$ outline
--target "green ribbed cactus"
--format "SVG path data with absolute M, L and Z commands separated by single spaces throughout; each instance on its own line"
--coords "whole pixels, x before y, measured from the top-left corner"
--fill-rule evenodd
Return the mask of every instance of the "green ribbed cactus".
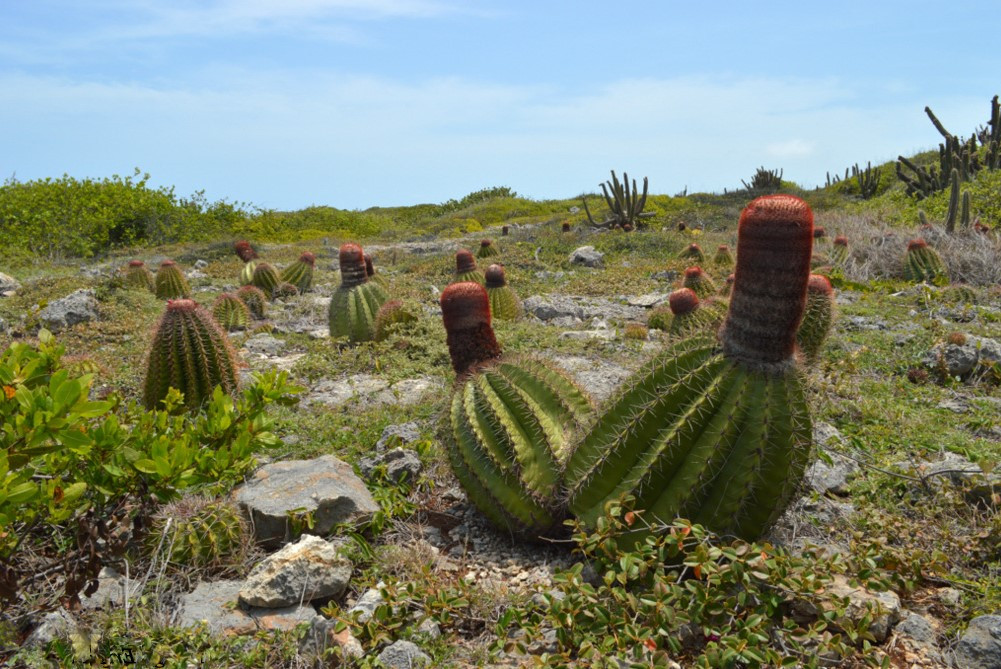
M 278 299 L 288 299 L 296 296 L 299 294 L 299 290 L 294 284 L 282 281 L 275 288 L 273 292 L 273 298 Z
M 470 281 L 485 285 L 485 276 L 477 267 L 476 261 L 472 253 L 465 249 L 461 249 L 455 254 L 456 268 L 452 283 L 456 283 Z
M 834 238 L 830 253 L 831 264 L 837 266 L 842 266 L 847 261 L 849 254 L 848 241 L 846 237 L 838 235 Z
M 590 400 L 565 374 L 536 359 L 503 357 L 490 324 L 489 300 L 484 287 L 472 281 L 449 285 L 441 295 L 441 307 L 451 359 L 458 378 L 451 403 L 449 436 L 444 439 L 453 471 L 472 502 L 499 528 L 516 535 L 534 539 L 558 527 L 566 513 L 563 483 L 564 462 L 577 428 L 592 416 Z
M 917 238 L 908 243 L 904 267 L 905 278 L 910 281 L 936 283 L 948 278 L 946 269 L 940 257 L 934 249 L 929 246 L 923 238 Z
M 964 283 L 960 283 L 947 286 L 941 291 L 940 295 L 943 302 L 952 305 L 976 305 L 978 302 L 978 296 L 974 289 Z
M 151 554 L 158 549 L 164 552 L 167 560 L 174 565 L 190 567 L 218 566 L 242 553 L 248 542 L 249 531 L 242 512 L 232 503 L 200 497 L 185 497 L 165 504 L 153 517 L 145 542 L 147 553 Z
M 694 291 L 697 296 L 703 299 L 715 294 L 717 291 L 717 287 L 711 278 L 698 266 L 686 268 L 683 278 L 682 287 L 689 288 Z
M 266 262 L 259 262 L 254 269 L 252 280 L 252 284 L 261 290 L 270 299 L 274 294 L 275 290 L 282 281 L 277 271 L 273 266 Z
M 250 318 L 250 311 L 248 307 L 238 296 L 228 293 L 223 293 L 213 302 L 212 313 L 216 321 L 223 329 L 228 331 L 247 328 Z
M 156 290 L 155 280 L 153 275 L 143 261 L 139 260 L 131 260 L 124 272 L 124 282 L 127 288 L 146 290 L 155 294 Z
M 259 260 L 250 260 L 244 264 L 241 270 L 240 278 L 240 282 L 242 286 L 253 285 L 254 274 L 259 263 Z
M 501 320 L 516 320 L 522 315 L 522 305 L 517 295 L 507 283 L 503 265 L 493 264 L 487 268 L 485 275 L 485 285 L 489 300 L 492 317 Z
M 347 243 L 341 246 L 339 253 L 339 262 L 342 282 L 335 292 L 330 302 L 329 311 L 329 320 L 330 334 L 332 338 L 347 337 L 350 342 L 370 341 L 374 338 L 376 314 L 388 297 L 384 288 L 376 282 L 368 280 L 363 251 L 357 244 Z
M 419 305 L 410 301 L 405 302 L 397 299 L 393 299 L 385 302 L 379 309 L 376 315 L 374 341 L 383 341 L 390 335 L 392 331 L 400 326 L 418 321 L 421 309 Z
M 263 319 L 265 316 L 265 310 L 268 297 L 258 288 L 251 285 L 244 285 L 237 292 L 237 297 L 239 297 L 249 309 L 251 315 L 256 319 Z
M 481 259 L 500 255 L 500 252 L 490 239 L 481 240 L 480 247 L 476 255 L 477 258 Z
M 303 252 L 297 261 L 286 268 L 280 275 L 281 282 L 289 283 L 295 286 L 299 294 L 307 292 L 312 286 L 314 268 L 315 264 L 315 254 L 308 252 Z
M 797 343 L 809 364 L 814 364 L 818 359 L 824 342 L 829 334 L 834 317 L 834 293 L 832 285 L 826 276 L 812 274 L 809 278 L 804 316 L 797 333 Z
M 692 335 L 712 333 L 718 329 L 726 314 L 727 305 L 725 301 L 710 299 L 701 302 L 695 292 L 688 288 L 682 288 L 670 293 L 667 307 L 658 307 L 652 311 L 648 320 L 648 327 L 660 329 L 675 337 L 686 337 Z
M 735 274 L 731 272 L 726 278 L 724 282 L 719 289 L 718 294 L 722 297 L 729 297 L 730 293 L 731 293 L 733 284 L 735 280 Z
M 190 297 L 191 292 L 187 280 L 174 261 L 165 259 L 161 264 L 155 276 L 155 293 L 157 298 L 164 299 L 180 299 Z
M 584 524 L 592 527 L 604 512 L 605 504 L 630 494 L 642 515 L 626 542 L 633 542 L 680 516 L 719 532 L 750 539 L 759 536 L 777 518 L 799 483 L 811 450 L 811 424 L 796 356 L 795 337 L 804 309 L 812 243 L 813 216 L 805 202 L 791 195 L 774 195 L 757 198 L 746 207 L 739 221 L 736 276 L 727 318 L 718 336 L 693 337 L 676 343 L 646 365 L 608 405 L 574 450 L 567 467 L 570 508 Z
M 365 251 L 364 256 L 368 281 L 373 281 L 386 288 L 388 288 L 388 284 L 384 276 L 375 271 L 373 259 L 370 253 L 366 252 Z
M 682 259 L 692 259 L 700 262 L 704 262 L 704 254 L 700 246 L 696 243 L 692 243 L 677 256 Z
M 233 393 L 238 385 L 235 359 L 226 335 L 207 311 L 190 299 L 168 300 L 166 309 L 154 331 L 149 352 L 143 402 L 148 409 L 157 408 L 172 386 L 184 393 L 184 403 L 190 409 L 196 409 L 211 396 L 215 386 L 221 386 L 226 393 Z
M 727 245 L 719 245 L 713 259 L 714 264 L 724 267 L 730 267 L 734 265 L 734 259 Z

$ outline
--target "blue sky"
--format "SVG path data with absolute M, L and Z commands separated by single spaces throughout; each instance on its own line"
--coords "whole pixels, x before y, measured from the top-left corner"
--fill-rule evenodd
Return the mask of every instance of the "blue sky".
M 987 2 L 725 2 L 537 2 L 472 0 L 0 0 L 0 176 L 25 180 L 68 173 L 77 177 L 128 174 L 137 166 L 184 196 L 204 188 L 207 196 L 286 210 L 317 204 L 348 208 L 444 201 L 484 187 L 505 185 L 533 198 L 571 197 L 595 189 L 611 169 L 649 178 L 653 193 L 736 188 L 760 166 L 784 169 L 785 177 L 811 187 L 855 162 L 880 162 L 937 145 L 939 137 L 922 110 L 929 104 L 952 132 L 967 133 L 988 119 L 990 98 L 1001 91 L 1001 58 L 994 42 L 1001 26 L 998 12 Z

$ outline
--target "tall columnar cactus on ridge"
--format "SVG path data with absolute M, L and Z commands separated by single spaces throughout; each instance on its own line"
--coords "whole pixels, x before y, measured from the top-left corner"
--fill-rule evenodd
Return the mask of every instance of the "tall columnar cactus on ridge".
M 489 300 L 492 317 L 501 320 L 515 320 L 521 316 L 522 306 L 519 298 L 507 283 L 504 267 L 498 264 L 492 264 L 487 269 L 485 275 L 485 285 Z
M 834 290 L 829 280 L 826 276 L 811 274 L 808 281 L 807 296 L 804 315 L 797 334 L 797 343 L 807 362 L 811 364 L 816 362 L 833 323 L 835 306 L 834 301 Z
M 241 287 L 237 292 L 237 297 L 239 297 L 249 309 L 251 315 L 256 319 L 263 319 L 265 316 L 265 310 L 268 298 L 259 288 L 251 285 L 247 285 Z
M 191 292 L 187 280 L 174 261 L 165 259 L 161 264 L 155 276 L 155 293 L 157 298 L 164 299 L 178 299 L 190 297 Z
M 148 409 L 157 408 L 172 386 L 184 393 L 184 404 L 193 411 L 211 397 L 215 387 L 220 386 L 224 392 L 233 393 L 237 388 L 237 370 L 233 352 L 226 335 L 208 312 L 191 299 L 168 300 L 166 309 L 153 334 L 148 360 L 143 402 Z
M 260 262 L 255 266 L 251 284 L 258 288 L 270 299 L 273 297 L 275 290 L 281 282 L 280 276 L 276 269 L 270 264 L 266 262 Z
M 456 267 L 454 277 L 451 283 L 456 283 L 468 281 L 473 281 L 481 285 L 485 286 L 485 276 L 477 267 L 476 260 L 471 252 L 465 249 L 461 249 L 455 254 Z
M 725 267 L 730 267 L 734 265 L 734 259 L 727 245 L 719 245 L 713 259 L 714 264 Z
M 717 292 L 717 287 L 711 278 L 699 266 L 694 266 L 685 269 L 682 285 L 683 287 L 692 289 L 698 297 L 703 298 L 709 297 Z
M 839 235 L 834 238 L 830 253 L 830 258 L 833 264 L 837 266 L 843 265 L 847 261 L 849 254 L 848 241 L 846 237 L 841 235 Z
M 481 259 L 500 255 L 500 252 L 490 239 L 485 239 L 480 241 L 480 247 L 476 255 L 477 258 Z
M 281 282 L 289 283 L 295 286 L 299 294 L 307 292 L 312 287 L 313 275 L 315 264 L 315 255 L 310 252 L 303 252 L 300 256 L 297 261 L 287 267 L 280 275 Z
M 228 293 L 223 293 L 213 302 L 212 314 L 216 321 L 226 331 L 247 328 L 250 318 L 250 311 L 248 307 L 238 296 Z
M 385 288 L 389 286 L 384 276 L 376 271 L 374 267 L 373 258 L 370 253 L 366 252 L 365 251 L 364 256 L 368 281 L 374 281 Z
M 368 280 L 364 255 L 361 247 L 353 243 L 345 243 L 339 250 L 339 261 L 341 276 L 341 284 L 336 290 L 330 302 L 329 311 L 329 320 L 330 334 L 332 338 L 346 337 L 352 343 L 373 340 L 375 333 L 375 321 L 378 310 L 388 298 L 386 290 L 376 282 Z
M 918 282 L 937 282 L 947 278 L 947 271 L 938 253 L 922 238 L 915 238 L 908 243 L 904 266 L 904 275 L 907 280 Z
M 699 262 L 703 262 L 705 258 L 704 254 L 700 246 L 696 243 L 692 243 L 682 251 L 678 257 L 684 259 L 693 259 Z
M 565 458 L 579 425 L 592 417 L 591 401 L 566 375 L 538 359 L 503 357 L 491 326 L 488 296 L 484 287 L 472 281 L 448 285 L 440 299 L 450 355 L 457 379 L 451 402 L 450 429 L 444 439 L 452 469 L 470 500 L 498 527 L 526 539 L 542 536 L 558 527 L 565 514 L 563 475 Z
M 682 516 L 720 533 L 751 539 L 759 536 L 776 519 L 798 485 L 810 454 L 812 437 L 801 372 L 795 357 L 797 332 L 804 310 L 812 244 L 813 216 L 806 202 L 789 194 L 758 197 L 746 207 L 739 219 L 736 276 L 728 312 L 719 336 L 694 337 L 676 343 L 646 365 L 609 404 L 576 447 L 566 467 L 571 509 L 585 525 L 594 527 L 607 503 L 632 494 L 640 520 L 625 541 L 633 542 Z
M 124 282 L 127 287 L 136 289 L 145 290 L 154 293 L 156 292 L 155 280 L 153 275 L 143 261 L 139 260 L 131 260 L 125 269 Z

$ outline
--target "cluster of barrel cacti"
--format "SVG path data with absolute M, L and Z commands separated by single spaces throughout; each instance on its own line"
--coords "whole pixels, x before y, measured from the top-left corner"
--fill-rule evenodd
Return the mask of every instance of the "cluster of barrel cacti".
M 311 288 L 313 279 L 313 273 L 315 265 L 315 255 L 310 252 L 305 252 L 300 255 L 297 261 L 287 267 L 280 275 L 280 279 L 282 283 L 290 284 L 296 288 L 296 293 L 305 293 Z M 288 292 L 286 288 L 284 292 Z
M 699 298 L 705 298 L 715 294 L 717 291 L 717 287 L 711 277 L 698 266 L 688 267 L 684 272 L 684 278 L 682 283 L 682 287 L 691 289 Z
M 485 275 L 485 287 L 488 295 L 491 313 L 494 318 L 502 320 L 515 320 L 521 316 L 522 308 L 520 300 L 515 292 L 507 283 L 504 267 L 498 264 L 492 264 L 487 269 Z

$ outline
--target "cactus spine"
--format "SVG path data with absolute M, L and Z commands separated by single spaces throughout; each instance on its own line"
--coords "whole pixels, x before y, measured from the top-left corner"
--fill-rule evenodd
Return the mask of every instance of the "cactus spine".
M 296 262 L 290 265 L 281 273 L 280 278 L 281 282 L 289 283 L 296 287 L 298 293 L 305 293 L 311 288 L 315 263 L 315 255 L 310 252 L 303 252 Z
M 376 313 L 374 341 L 384 341 L 394 329 L 402 325 L 417 322 L 419 318 L 420 309 L 419 305 L 394 299 L 385 302 Z
M 686 337 L 690 335 L 711 333 L 717 330 L 726 314 L 726 303 L 712 299 L 702 302 L 690 288 L 682 288 L 672 292 L 669 296 L 667 309 L 659 308 L 652 313 L 648 322 L 649 326 L 664 330 L 674 337 Z
M 557 527 L 565 514 L 562 480 L 564 459 L 577 425 L 591 416 L 591 404 L 585 394 L 562 373 L 537 360 L 522 358 L 511 360 L 503 358 L 490 324 L 489 303 L 485 288 L 473 281 L 449 285 L 440 297 L 449 350 L 458 381 L 451 402 L 449 438 L 445 439 L 452 469 L 470 499 L 495 525 L 519 536 L 538 537 Z
M 808 363 L 812 364 L 817 361 L 824 342 L 829 334 L 834 316 L 834 292 L 831 284 L 827 277 L 820 275 L 812 274 L 809 278 L 807 290 L 807 297 L 804 315 L 797 334 L 797 342 Z
M 939 255 L 927 243 L 923 238 L 915 238 L 908 243 L 904 269 L 905 278 L 910 281 L 921 282 L 935 282 L 947 278 L 947 271 Z
M 692 289 L 699 298 L 706 298 L 716 293 L 717 287 L 710 277 L 698 266 L 686 268 L 684 274 L 683 287 Z
M 212 313 L 216 321 L 226 331 L 247 328 L 250 318 L 250 312 L 248 307 L 238 296 L 228 293 L 222 293 L 213 304 Z
M 274 294 L 275 290 L 281 282 L 280 276 L 275 268 L 267 262 L 261 262 L 256 265 L 253 274 L 252 281 L 252 285 L 260 289 L 270 299 Z
M 522 305 L 517 295 L 507 283 L 503 265 L 493 264 L 487 268 L 485 275 L 485 285 L 489 300 L 492 317 L 501 320 L 515 320 L 521 316 L 522 310 Z
M 241 270 L 240 279 L 241 285 L 253 285 L 254 274 L 259 263 L 257 260 L 251 260 L 246 262 Z
M 347 243 L 340 247 L 339 258 L 341 281 L 330 302 L 329 317 L 330 336 L 334 338 L 346 337 L 351 343 L 372 340 L 375 334 L 375 320 L 378 310 L 389 297 L 381 285 L 368 279 L 363 251 L 357 244 Z
M 757 198 L 746 207 L 739 222 L 736 276 L 728 313 L 718 339 L 709 335 L 680 341 L 650 362 L 607 407 L 574 451 L 567 468 L 571 510 L 586 524 L 593 526 L 603 512 L 605 503 L 630 493 L 645 522 L 627 540 L 638 541 L 647 533 L 681 515 L 718 532 L 749 538 L 758 537 L 777 517 L 799 483 L 810 452 L 812 436 L 800 371 L 795 360 L 795 337 L 804 309 L 812 243 L 813 215 L 806 203 L 791 195 L 774 195 Z
M 125 272 L 124 282 L 127 287 L 142 290 L 147 290 L 152 293 L 156 293 L 156 288 L 154 276 L 142 260 L 133 260 L 129 262 Z
M 496 246 L 493 245 L 492 241 L 488 239 L 481 240 L 480 247 L 476 255 L 476 257 L 481 259 L 500 255 L 500 253 Z
M 700 262 L 704 262 L 704 254 L 700 246 L 696 243 L 692 243 L 677 256 L 682 259 L 692 259 Z
M 186 566 L 201 566 L 220 565 L 243 549 L 248 532 L 247 524 L 240 510 L 231 503 L 199 497 L 187 497 L 167 503 L 152 519 L 151 530 L 147 536 L 146 549 L 151 552 L 162 546 L 170 563 Z
M 237 296 L 241 299 L 248 308 L 251 315 L 256 319 L 263 319 L 265 315 L 265 308 L 267 301 L 267 297 L 261 290 L 254 286 L 250 285 L 246 285 L 241 287 L 237 292 Z
M 455 274 L 452 283 L 457 283 L 471 281 L 478 283 L 482 286 L 485 286 L 485 276 L 477 267 L 476 261 L 472 253 L 465 249 L 460 249 L 455 256 L 456 265 Z
M 155 281 L 155 293 L 157 298 L 164 299 L 180 299 L 190 297 L 190 288 L 186 279 L 174 261 L 170 260 L 164 260 L 161 264 L 156 274 Z
M 719 245 L 713 259 L 714 264 L 725 267 L 730 267 L 734 265 L 734 259 L 727 245 Z
M 833 241 L 830 253 L 830 258 L 833 264 L 839 266 L 843 265 L 848 258 L 849 254 L 848 241 L 846 237 L 838 235 Z
M 195 409 L 211 397 L 214 388 L 221 385 L 223 392 L 232 393 L 237 387 L 236 363 L 228 339 L 209 313 L 191 299 L 168 300 L 167 307 L 156 328 L 152 339 L 144 388 L 144 405 L 149 409 L 155 409 L 166 396 L 170 386 L 184 392 L 184 403 L 190 409 Z

